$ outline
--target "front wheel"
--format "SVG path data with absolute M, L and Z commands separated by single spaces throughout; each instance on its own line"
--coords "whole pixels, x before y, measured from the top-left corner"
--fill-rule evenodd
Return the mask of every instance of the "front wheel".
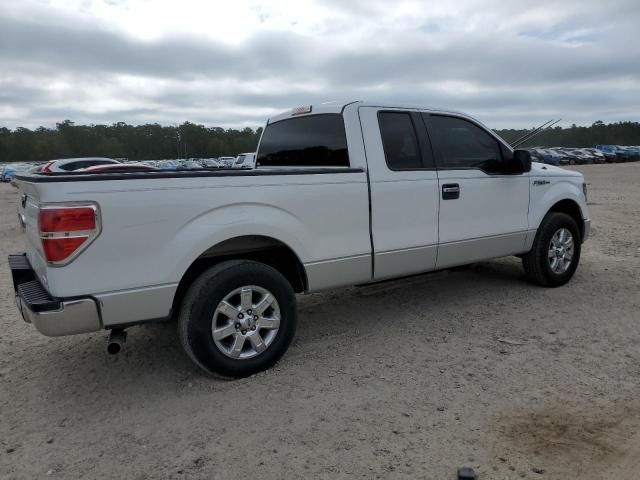
M 573 276 L 578 266 L 581 250 L 581 236 L 579 228 L 573 218 L 566 214 L 557 212 L 550 212 L 544 218 L 537 232 L 531 251 L 522 257 L 524 270 L 529 280 L 542 286 L 555 287 L 566 284 Z
M 247 376 L 269 368 L 285 353 L 295 333 L 296 321 L 296 304 L 295 295 L 291 286 L 284 276 L 270 266 L 252 261 L 238 260 L 223 262 L 204 272 L 190 287 L 183 301 L 178 322 L 179 334 L 184 350 L 193 361 L 206 372 L 231 377 Z

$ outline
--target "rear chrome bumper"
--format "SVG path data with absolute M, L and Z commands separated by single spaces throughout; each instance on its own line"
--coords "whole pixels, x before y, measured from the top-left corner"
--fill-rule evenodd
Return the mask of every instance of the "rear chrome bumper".
M 77 298 L 55 298 L 50 295 L 36 276 L 25 254 L 9 255 L 9 260 L 14 286 L 16 305 L 25 321 L 34 325 L 39 332 L 47 336 L 59 336 L 96 331 L 102 328 L 98 306 L 95 300 L 89 297 Z
M 583 231 L 582 242 L 584 242 L 588 239 L 590 235 L 591 225 L 591 220 L 589 219 L 584 219 L 583 222 Z

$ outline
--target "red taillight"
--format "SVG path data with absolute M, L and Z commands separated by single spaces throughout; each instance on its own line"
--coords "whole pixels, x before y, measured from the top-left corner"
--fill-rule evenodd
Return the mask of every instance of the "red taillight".
M 82 236 L 80 237 L 45 238 L 42 239 L 43 248 L 46 259 L 50 262 L 60 262 L 71 256 L 84 242 L 88 240 L 88 236 Z
M 39 215 L 39 229 L 44 255 L 48 262 L 54 264 L 64 264 L 78 254 L 99 234 L 99 216 L 97 207 L 93 205 L 81 205 L 73 204 L 68 206 L 62 205 L 47 205 L 40 208 Z
M 54 162 L 55 161 L 50 161 L 45 164 L 41 171 L 43 172 L 50 173 L 51 173 L 51 166 Z
M 94 230 L 96 226 L 95 210 L 90 207 L 76 207 L 72 208 L 47 208 L 40 210 L 39 223 L 41 233 L 64 232 L 70 232 L 88 230 Z

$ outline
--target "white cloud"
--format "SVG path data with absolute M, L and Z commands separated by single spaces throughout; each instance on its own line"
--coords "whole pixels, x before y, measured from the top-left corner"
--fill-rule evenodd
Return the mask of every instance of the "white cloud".
M 541 1 L 461 0 L 454 2 L 343 0 L 200 1 L 194 0 L 26 0 L 0 3 L 0 126 L 48 126 L 67 117 L 77 122 L 159 122 L 167 124 L 188 120 L 219 126 L 257 126 L 271 113 L 300 104 L 336 99 L 369 99 L 432 104 L 470 112 L 494 127 L 527 126 L 547 118 L 562 116 L 570 123 L 640 119 L 640 50 L 635 39 L 640 17 L 637 0 L 594 1 L 590 0 Z

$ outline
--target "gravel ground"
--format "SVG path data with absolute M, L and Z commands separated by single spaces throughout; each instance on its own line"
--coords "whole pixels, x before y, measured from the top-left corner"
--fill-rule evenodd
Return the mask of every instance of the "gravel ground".
M 593 227 L 591 240 L 585 244 L 581 265 L 572 283 L 557 289 L 543 289 L 525 283 L 519 260 L 511 258 L 477 264 L 466 270 L 443 272 L 394 282 L 300 297 L 298 335 L 285 358 L 272 370 L 250 378 L 224 382 L 202 377 L 180 350 L 172 324 L 131 327 L 124 352 L 115 358 L 105 353 L 106 333 L 47 339 L 22 321 L 15 310 L 6 254 L 20 250 L 21 241 L 15 216 L 15 189 L 0 185 L 0 477 L 5 478 L 220 478 L 393 478 L 454 479 L 457 466 L 472 466 L 482 479 L 527 478 L 638 478 L 633 460 L 640 454 L 639 274 L 640 254 L 640 164 L 579 166 L 589 182 Z

